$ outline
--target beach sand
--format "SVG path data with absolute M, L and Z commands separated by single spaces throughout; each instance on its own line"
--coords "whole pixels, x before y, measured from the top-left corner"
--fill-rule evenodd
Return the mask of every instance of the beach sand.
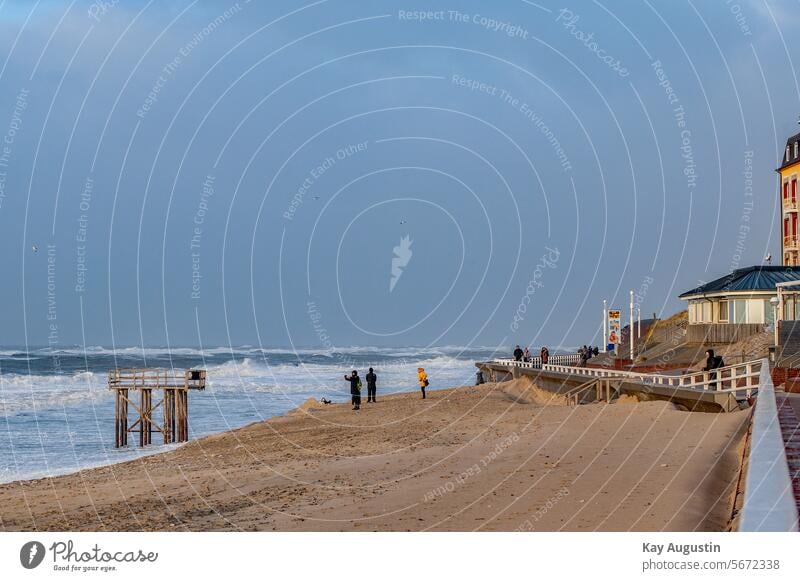
M 309 402 L 291 414 L 194 441 L 174 451 L 70 475 L 0 486 L 0 529 L 69 531 L 232 530 L 418 531 L 423 530 L 560 530 L 721 531 L 729 526 L 748 412 L 709 414 L 677 411 L 669 402 L 626 402 L 569 407 L 521 379 L 512 382 L 434 391 L 423 401 L 417 393 L 380 396 L 377 404 L 362 404 L 362 412 L 353 412 L 347 404 L 324 406 Z

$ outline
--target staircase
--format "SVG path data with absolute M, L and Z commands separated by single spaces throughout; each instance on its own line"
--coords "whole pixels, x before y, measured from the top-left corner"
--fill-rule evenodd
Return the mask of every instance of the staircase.
M 779 322 L 779 346 L 777 356 L 776 367 L 783 367 L 790 368 L 796 366 L 800 363 L 800 321 L 793 321 L 783 320 Z
M 594 401 L 598 402 L 603 401 L 610 403 L 615 396 L 619 397 L 619 382 L 624 378 L 616 377 L 601 377 L 591 379 L 575 388 L 572 389 L 562 395 L 567 399 L 568 405 L 573 406 L 580 405 L 583 401 L 586 394 L 594 390 Z

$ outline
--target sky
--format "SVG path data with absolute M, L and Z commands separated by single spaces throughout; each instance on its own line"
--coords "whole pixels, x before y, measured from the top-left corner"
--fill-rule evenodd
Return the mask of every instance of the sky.
M 252 2 L 149 1 L 0 1 L 0 238 L 3 280 L 0 291 L 0 344 L 51 346 L 260 346 L 531 345 L 570 346 L 599 342 L 603 300 L 627 314 L 630 289 L 643 316 L 667 316 L 683 308 L 677 294 L 742 267 L 780 259 L 776 168 L 787 137 L 800 131 L 798 2 L 786 0 L 591 2 L 288 1 Z

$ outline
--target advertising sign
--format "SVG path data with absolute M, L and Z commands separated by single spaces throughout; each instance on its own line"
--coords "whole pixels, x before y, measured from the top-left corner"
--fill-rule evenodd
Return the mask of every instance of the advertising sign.
M 607 350 L 610 351 L 615 350 L 615 346 L 621 342 L 621 312 L 618 310 L 608 310 L 608 341 Z

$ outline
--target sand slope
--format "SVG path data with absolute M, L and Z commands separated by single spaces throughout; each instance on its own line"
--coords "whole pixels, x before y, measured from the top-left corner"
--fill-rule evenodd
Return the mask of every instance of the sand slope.
M 729 521 L 746 413 L 712 414 L 680 412 L 663 402 L 579 406 L 546 405 L 548 398 L 521 381 L 431 392 L 424 402 L 415 393 L 384 397 L 355 414 L 348 405 L 317 406 L 307 402 L 299 412 L 193 442 L 176 451 L 68 476 L 0 486 L 0 530 L 687 530 L 725 530 Z

